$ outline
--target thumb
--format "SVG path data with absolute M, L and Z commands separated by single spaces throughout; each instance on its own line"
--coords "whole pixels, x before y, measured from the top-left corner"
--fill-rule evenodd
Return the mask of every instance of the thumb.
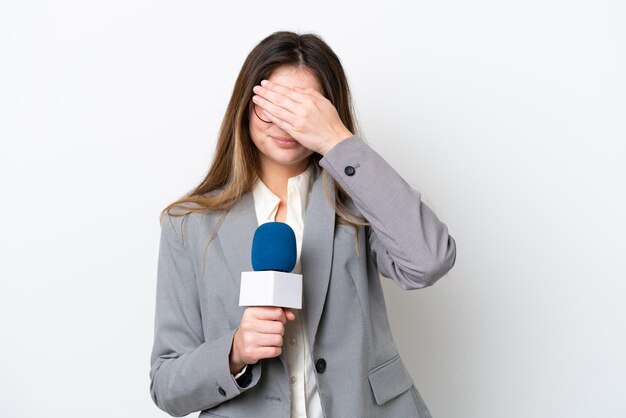
M 296 316 L 295 315 L 292 311 L 291 309 L 285 308 L 284 307 L 284 311 L 287 319 L 291 321 L 291 320 L 295 320 Z

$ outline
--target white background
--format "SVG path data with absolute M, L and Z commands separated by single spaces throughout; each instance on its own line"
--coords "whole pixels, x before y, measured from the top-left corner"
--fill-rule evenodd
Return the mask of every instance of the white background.
M 457 266 L 432 288 L 407 293 L 386 282 L 385 291 L 396 341 L 417 385 L 435 418 L 626 417 L 626 303 L 625 267 L 626 158 L 626 4 L 622 1 L 392 1 L 238 2 L 125 0 L 102 2 L 68 1 L 2 1 L 0 8 L 0 417 L 163 417 L 149 397 L 149 358 L 152 342 L 160 209 L 198 184 L 209 166 L 218 129 L 238 70 L 253 45 L 278 29 L 318 32 L 341 57 L 352 86 L 363 135 L 423 196 L 448 226 L 458 245 Z

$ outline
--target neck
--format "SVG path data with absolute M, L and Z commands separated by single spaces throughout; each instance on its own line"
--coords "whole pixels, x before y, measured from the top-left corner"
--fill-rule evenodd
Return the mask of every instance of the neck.
M 289 178 L 294 177 L 304 172 L 309 165 L 310 159 L 307 159 L 295 165 L 286 166 L 274 163 L 270 161 L 263 161 L 261 165 L 259 176 L 261 180 L 273 193 L 284 201 L 287 199 L 287 187 Z

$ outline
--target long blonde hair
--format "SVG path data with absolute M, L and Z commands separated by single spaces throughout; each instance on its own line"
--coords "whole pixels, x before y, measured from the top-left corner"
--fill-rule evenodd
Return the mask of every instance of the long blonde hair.
M 183 197 L 170 204 L 162 211 L 161 215 L 183 216 L 194 212 L 212 210 L 227 211 L 246 193 L 251 191 L 257 178 L 259 166 L 257 148 L 252 142 L 249 127 L 249 110 L 253 87 L 269 77 L 278 68 L 282 66 L 304 67 L 313 73 L 320 82 L 324 96 L 333 104 L 346 128 L 355 134 L 357 129 L 348 82 L 339 59 L 329 46 L 316 34 L 297 34 L 292 32 L 282 31 L 271 34 L 254 47 L 247 57 L 238 75 L 219 133 L 215 153 L 208 173 L 201 183 Z M 368 224 L 365 219 L 347 208 L 346 203 L 349 197 L 337 182 L 333 180 L 333 191 L 325 190 L 325 194 L 333 205 L 339 222 L 355 226 Z M 315 152 L 311 157 L 317 165 L 322 156 Z M 327 184 L 328 173 L 323 169 L 324 184 Z

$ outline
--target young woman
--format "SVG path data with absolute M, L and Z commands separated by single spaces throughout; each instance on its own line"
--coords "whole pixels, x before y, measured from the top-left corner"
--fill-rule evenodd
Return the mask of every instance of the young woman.
M 158 268 L 154 347 L 151 358 L 151 396 L 158 407 L 176 417 L 201 410 L 200 417 L 360 417 L 430 417 L 429 412 L 397 352 L 388 322 L 379 274 L 395 281 L 403 290 L 430 286 L 452 268 L 455 260 L 455 242 L 445 226 L 421 200 L 420 193 L 412 189 L 356 132 L 348 84 L 339 59 L 317 35 L 277 32 L 262 40 L 248 56 L 239 74 L 222 124 L 213 162 L 205 179 L 191 193 L 164 209 Z M 299 258 L 294 271 L 303 274 L 303 309 L 293 310 L 271 307 L 238 307 L 239 281 L 242 271 L 251 271 L 250 251 L 253 235 L 259 224 L 270 221 L 285 222 L 295 230 Z

